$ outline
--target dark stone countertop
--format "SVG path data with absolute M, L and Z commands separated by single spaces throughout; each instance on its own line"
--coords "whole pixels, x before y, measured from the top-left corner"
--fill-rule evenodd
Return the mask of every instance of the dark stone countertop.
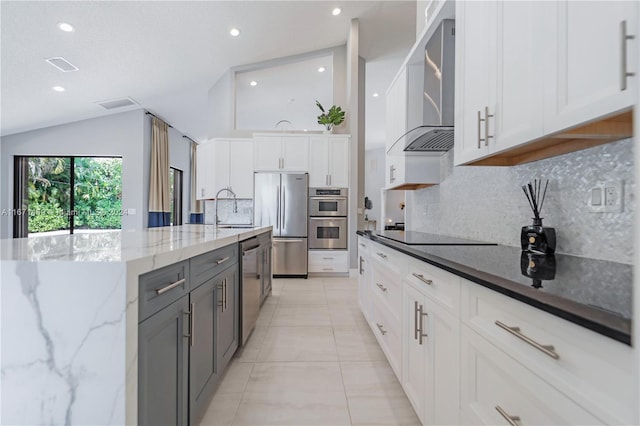
M 358 235 L 365 237 L 466 279 L 626 344 L 631 345 L 632 290 L 633 284 L 632 265 L 561 254 L 543 256 L 524 253 L 517 247 L 498 245 L 420 245 L 406 244 L 375 235 L 372 231 L 357 231 Z

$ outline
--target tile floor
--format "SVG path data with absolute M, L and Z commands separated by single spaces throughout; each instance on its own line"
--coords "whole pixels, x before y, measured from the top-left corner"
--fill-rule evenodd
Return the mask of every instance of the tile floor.
M 202 426 L 225 425 L 331 425 L 419 425 L 419 421 L 361 312 L 357 300 L 357 279 L 337 278 L 312 278 L 306 279 L 275 279 L 273 285 L 273 294 L 263 305 L 257 325 L 244 348 L 239 349 L 231 363 L 201 423 Z

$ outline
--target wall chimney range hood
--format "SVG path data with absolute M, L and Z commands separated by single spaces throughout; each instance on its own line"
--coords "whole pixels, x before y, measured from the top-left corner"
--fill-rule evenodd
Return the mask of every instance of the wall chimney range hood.
M 400 137 L 387 152 L 391 155 L 423 155 L 434 154 L 441 155 L 453 148 L 454 140 L 454 121 L 455 39 L 455 21 L 451 19 L 444 19 L 438 26 L 426 44 L 424 50 L 424 71 L 422 107 L 422 125 L 413 128 Z M 420 90 L 410 86 L 408 90 Z

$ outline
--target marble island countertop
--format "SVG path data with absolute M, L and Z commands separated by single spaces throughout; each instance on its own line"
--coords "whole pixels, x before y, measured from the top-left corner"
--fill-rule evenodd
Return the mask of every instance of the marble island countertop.
M 16 425 L 66 424 L 71 425 L 99 424 L 110 425 L 137 424 L 137 415 L 139 275 L 270 231 L 271 227 L 241 228 L 216 228 L 212 225 L 186 225 L 182 226 L 138 230 L 35 237 L 0 241 L 0 309 L 1 379 L 0 423 Z
M 187 249 L 189 257 L 271 230 L 271 227 L 223 228 L 216 228 L 212 225 L 181 225 L 183 226 L 153 228 L 125 231 L 110 231 L 91 233 L 80 233 L 72 235 L 47 235 L 28 238 L 0 240 L 0 261 L 52 261 L 95 262 L 130 262 Z

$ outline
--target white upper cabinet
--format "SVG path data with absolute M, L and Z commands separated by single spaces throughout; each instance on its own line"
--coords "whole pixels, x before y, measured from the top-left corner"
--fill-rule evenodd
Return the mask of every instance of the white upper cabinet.
M 386 101 L 387 120 L 386 123 L 386 150 L 388 151 L 396 140 L 401 136 L 406 133 L 407 129 L 407 71 L 404 67 L 397 78 L 388 89 Z
M 638 101 L 637 60 L 638 44 L 637 1 L 594 2 L 558 0 L 549 2 L 509 1 L 456 2 L 456 85 L 455 164 L 515 165 L 627 137 L 632 133 L 624 128 L 616 130 L 585 127 L 570 134 L 571 130 L 628 110 Z M 587 139 L 589 144 L 561 144 L 570 139 Z
M 309 144 L 309 187 L 349 187 L 349 136 L 311 136 Z
M 539 2 L 484 2 L 458 2 L 456 20 L 457 27 L 456 48 L 456 86 L 462 89 L 457 91 L 456 109 L 455 156 L 456 164 L 466 163 L 543 136 L 542 116 L 543 112 L 543 64 L 540 60 L 543 44 L 539 36 L 543 17 Z
M 215 149 L 213 141 L 208 143 L 198 144 L 197 149 L 196 161 L 197 165 L 196 174 L 196 193 L 197 199 L 206 199 L 213 198 L 215 195 L 214 183 L 215 157 Z
M 198 146 L 197 155 L 197 199 L 210 199 L 214 198 L 218 190 L 228 187 L 232 189 L 238 198 L 253 198 L 253 171 L 250 159 L 253 157 L 253 141 L 249 139 L 215 139 L 210 142 Z
M 491 52 L 495 49 L 492 45 L 495 37 L 495 27 L 490 24 L 494 21 L 496 3 L 488 1 L 456 2 L 456 66 L 455 118 L 454 147 L 456 164 L 461 164 L 485 155 L 489 153 L 488 145 L 482 124 L 485 114 L 485 110 L 489 107 L 491 74 L 490 60 Z
M 304 172 L 308 171 L 309 165 L 308 161 L 309 151 L 309 138 L 306 136 L 282 136 L 258 135 L 253 138 L 254 144 L 254 171 L 291 171 Z
M 629 108 L 637 101 L 638 83 L 637 56 L 640 46 L 637 17 L 638 1 L 563 1 L 551 2 L 547 7 L 551 8 L 545 18 L 546 30 L 555 42 L 550 45 L 548 62 L 545 77 L 545 132 L 552 133 L 586 121 Z M 626 34 L 636 38 L 624 40 L 623 25 L 626 26 Z M 627 76 L 630 71 L 636 75 Z

